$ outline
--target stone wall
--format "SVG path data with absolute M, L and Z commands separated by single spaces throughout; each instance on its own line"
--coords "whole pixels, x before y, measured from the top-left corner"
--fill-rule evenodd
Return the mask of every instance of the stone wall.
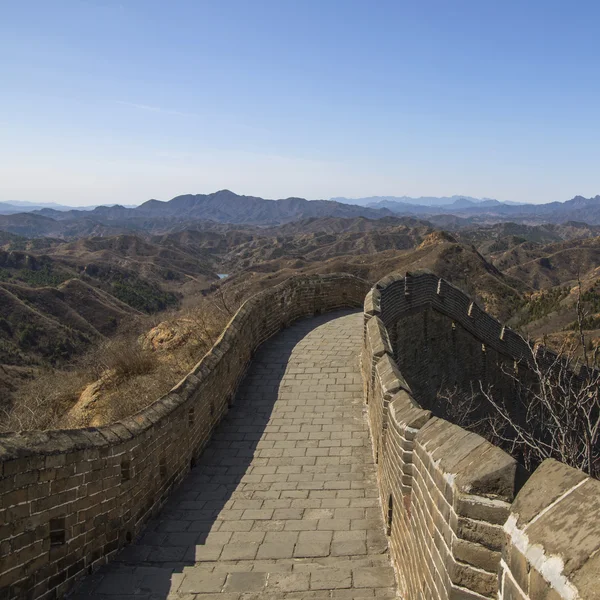
M 147 519 L 158 512 L 170 492 L 189 472 L 229 405 L 257 345 L 299 317 L 344 307 L 364 306 L 365 319 L 362 361 L 366 399 L 384 517 L 402 598 L 419 600 L 499 598 L 503 600 L 600 599 L 600 482 L 555 461 L 545 461 L 529 479 L 514 459 L 479 436 L 432 414 L 424 408 L 440 369 L 462 381 L 487 373 L 502 361 L 525 362 L 529 352 L 526 341 L 479 309 L 465 294 L 430 273 L 383 278 L 370 292 L 365 282 L 348 275 L 298 276 L 253 297 L 242 306 L 210 352 L 167 396 L 130 418 L 106 427 L 67 431 L 33 432 L 0 436 L 0 599 L 61 597 L 77 578 L 96 569 L 137 536 Z
M 502 361 L 525 362 L 530 352 L 526 341 L 482 311 L 462 292 L 428 272 L 386 277 L 371 290 L 365 300 L 365 333 L 362 363 L 366 397 L 383 512 L 402 598 L 423 600 L 488 598 L 545 600 L 585 598 L 600 598 L 600 526 L 597 518 L 600 508 L 600 483 L 571 468 L 554 461 L 545 461 L 525 484 L 528 476 L 512 457 L 479 436 L 435 416 L 423 407 L 437 390 L 439 370 L 463 382 L 472 377 L 494 376 L 489 363 L 480 360 L 483 351 L 494 368 Z
M 187 376 L 164 397 L 132 417 L 109 426 L 87 429 L 0 435 L 0 598 L 53 598 L 63 596 L 77 578 L 94 570 L 137 536 L 148 519 L 159 511 L 171 490 L 183 480 L 202 451 L 219 421 L 227 411 L 254 351 L 262 342 L 298 318 L 339 308 L 361 306 L 369 287 L 367 283 L 350 275 L 296 276 L 249 299 L 237 312 L 213 348 Z
M 517 368 L 523 382 L 529 374 L 528 363 L 531 359 L 531 349 L 525 340 L 484 312 L 461 291 L 430 273 L 420 273 L 389 282 L 384 288 L 385 292 L 381 297 L 381 317 L 388 331 L 394 358 L 412 390 L 414 398 L 425 408 L 432 410 L 436 416 L 447 418 L 444 403 L 436 402 L 437 393 L 448 391 L 469 396 L 480 393 L 478 386 L 473 388 L 474 383 L 482 382 L 485 387 L 490 386 L 507 401 L 507 407 L 517 421 L 521 417 L 519 407 L 512 408 L 509 401 L 516 396 L 515 381 L 511 376 Z M 478 410 L 468 417 L 476 421 L 491 408 L 481 394 L 478 403 Z

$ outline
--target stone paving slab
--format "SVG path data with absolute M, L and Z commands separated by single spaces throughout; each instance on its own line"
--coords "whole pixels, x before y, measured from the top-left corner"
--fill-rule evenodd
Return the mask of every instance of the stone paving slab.
M 298 322 L 269 340 L 259 349 L 229 411 L 192 473 L 168 501 L 158 518 L 150 522 L 136 543 L 124 549 L 113 562 L 82 582 L 73 597 L 117 600 L 123 598 L 169 599 L 216 598 L 220 600 L 354 598 L 396 598 L 394 575 L 388 558 L 363 401 L 359 359 L 362 336 L 362 313 L 338 312 Z

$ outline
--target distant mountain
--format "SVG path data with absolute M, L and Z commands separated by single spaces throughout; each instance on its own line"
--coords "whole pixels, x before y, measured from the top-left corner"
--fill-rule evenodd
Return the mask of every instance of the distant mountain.
M 595 225 L 600 225 L 600 196 L 585 198 L 578 196 L 565 202 L 553 202 L 545 204 L 513 204 L 491 199 L 477 199 L 461 196 L 444 198 L 453 202 L 442 206 L 412 204 L 388 199 L 381 199 L 369 206 L 343 203 L 331 200 L 309 200 L 294 197 L 277 200 L 270 200 L 252 196 L 241 196 L 226 189 L 210 194 L 189 194 L 176 197 L 169 201 L 150 200 L 134 208 L 118 205 L 97 207 L 92 210 L 59 210 L 47 207 L 34 211 L 0 215 L 0 230 L 27 237 L 54 237 L 69 239 L 92 235 L 97 236 L 117 235 L 135 232 L 158 235 L 189 229 L 203 228 L 205 223 L 250 227 L 272 227 L 306 219 L 335 218 L 357 218 L 378 219 L 395 216 L 425 219 L 435 226 L 449 228 L 455 230 L 475 225 L 491 225 L 501 222 L 513 222 L 528 225 L 537 225 L 546 223 L 559 224 L 574 221 Z
M 364 217 L 374 219 L 392 215 L 391 210 L 348 205 L 336 202 L 320 200 L 310 201 L 300 198 L 290 198 L 278 200 L 268 200 L 257 197 L 238 195 L 228 190 L 222 190 L 213 194 L 183 195 L 166 202 L 152 199 L 135 208 L 128 208 L 119 205 L 98 207 L 92 210 L 72 210 L 62 211 L 51 208 L 44 208 L 28 213 L 0 216 L 0 230 L 29 237 L 47 236 L 64 237 L 78 237 L 90 235 L 113 235 L 130 231 L 143 231 L 155 233 L 164 233 L 176 229 L 180 231 L 183 223 L 187 229 L 193 226 L 193 222 L 209 220 L 213 222 L 265 226 L 273 226 L 301 219 L 320 217 L 332 217 L 347 218 Z
M 465 208 L 491 206 L 497 206 L 505 203 L 492 199 L 486 199 L 479 201 L 475 201 L 470 199 L 464 198 L 457 198 L 448 208 Z
M 489 199 L 479 200 L 466 197 L 456 197 L 451 204 L 440 206 L 410 204 L 406 202 L 400 202 L 392 200 L 380 200 L 369 207 L 385 208 L 398 215 L 420 217 L 425 217 L 436 225 L 447 226 L 448 220 L 446 215 L 451 215 L 456 218 L 464 219 L 461 225 L 484 224 L 511 221 L 529 224 L 554 223 L 564 223 L 570 221 L 584 222 L 593 225 L 600 224 L 600 196 L 585 198 L 581 196 L 577 196 L 572 199 L 564 202 L 552 202 L 544 204 L 516 204 Z
M 320 200 L 309 201 L 305 199 L 293 197 L 279 200 L 267 200 L 257 197 L 238 195 L 228 190 L 223 190 L 206 196 L 202 194 L 178 196 L 167 203 L 152 199 L 135 209 L 136 214 L 142 214 L 146 216 L 162 216 L 183 218 L 209 219 L 219 222 L 258 224 L 279 224 L 302 218 L 331 216 L 336 217 L 363 217 L 377 218 L 392 214 L 388 211 L 348 205 L 336 202 Z
M 14 203 L 0 202 L 0 214 L 14 214 L 26 211 L 27 209 Z M 40 208 L 37 205 L 36 208 Z
M 72 210 L 89 211 L 94 209 L 99 205 L 74 207 L 55 203 L 41 203 L 13 200 L 15 201 L 0 201 L 0 214 L 13 214 L 27 212 L 32 212 L 38 210 L 48 209 L 58 211 L 68 211 Z M 127 207 L 132 208 L 137 205 L 127 205 Z M 105 205 L 109 207 L 113 205 Z
M 475 205 L 479 205 L 489 203 L 500 203 L 499 201 L 487 198 L 480 199 L 468 196 L 455 195 L 448 197 L 420 197 L 416 198 L 407 196 L 395 197 L 397 196 L 378 196 L 358 198 L 348 198 L 342 197 L 330 198 L 334 201 L 353 205 L 368 206 L 387 206 L 396 204 L 407 205 L 414 205 L 432 207 L 440 207 L 454 205 L 460 206 L 463 202 Z M 507 204 L 517 204 L 519 203 L 507 202 Z
M 419 204 L 387 199 L 383 199 L 368 204 L 367 208 L 387 209 L 397 214 L 406 215 L 436 215 L 444 213 L 449 213 L 456 214 L 459 210 L 472 208 L 476 210 L 487 207 L 504 206 L 508 204 L 492 199 L 485 199 L 481 200 L 458 196 L 445 199 L 453 201 L 445 204 Z M 424 199 L 433 201 L 434 199 Z
M 576 221 L 591 224 L 600 224 L 600 195 L 590 198 L 585 198 L 581 196 L 577 196 L 570 200 L 563 202 L 554 202 L 543 204 L 532 204 L 514 205 L 502 203 L 492 204 L 481 204 L 464 208 L 454 214 L 461 216 L 483 216 L 492 217 L 499 221 L 514 220 L 531 224 L 540 223 L 565 223 L 569 221 Z M 446 207 L 443 212 L 453 212 L 453 207 Z

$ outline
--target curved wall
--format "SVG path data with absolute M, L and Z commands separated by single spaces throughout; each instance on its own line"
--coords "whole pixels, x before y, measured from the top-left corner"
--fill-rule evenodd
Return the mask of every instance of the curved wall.
M 418 400 L 426 399 L 428 380 L 436 371 L 420 371 L 420 362 L 437 360 L 440 368 L 449 369 L 449 352 L 437 349 L 453 324 L 463 329 L 464 344 L 517 362 L 527 356 L 527 342 L 478 309 L 463 293 L 429 273 L 384 278 L 370 292 L 368 283 L 348 275 L 296 277 L 253 297 L 242 306 L 212 349 L 185 379 L 166 396 L 129 419 L 107 427 L 67 431 L 36 432 L 0 436 L 0 598 L 54 598 L 64 595 L 76 578 L 104 563 L 139 533 L 146 520 L 158 511 L 171 490 L 186 476 L 227 408 L 257 346 L 297 318 L 336 308 L 361 306 L 364 298 L 365 322 L 362 368 L 382 505 L 401 593 L 406 600 L 491 598 L 544 600 L 600 598 L 600 482 L 555 461 L 545 461 L 529 479 L 512 458 L 486 440 L 424 410 Z M 427 353 L 403 364 L 408 384 L 397 364 L 408 353 L 427 345 Z M 413 319 L 427 335 L 402 326 Z M 450 369 L 473 369 L 472 365 L 455 363 Z M 410 386 L 421 388 L 418 399 Z
M 551 460 L 545 461 L 523 485 L 528 476 L 512 457 L 479 436 L 433 415 L 420 404 L 433 403 L 441 370 L 463 383 L 472 378 L 497 377 L 494 371 L 502 362 L 523 363 L 530 352 L 526 341 L 479 309 L 465 294 L 429 272 L 382 278 L 365 298 L 365 332 L 362 365 L 383 513 L 387 523 L 390 547 L 402 597 L 407 599 L 486 598 L 548 600 L 600 597 L 598 587 L 600 568 L 600 524 L 596 516 L 600 508 L 600 483 L 581 472 Z M 457 345 L 452 346 L 454 335 L 462 336 Z
M 369 288 L 366 282 L 350 275 L 297 276 L 252 297 L 241 306 L 213 347 L 187 376 L 164 397 L 130 418 L 105 427 L 72 430 L 0 435 L 0 599 L 54 597 L 62 596 L 77 578 L 109 560 L 119 549 L 134 539 L 149 517 L 157 513 L 170 492 L 189 472 L 228 407 L 256 348 L 272 335 L 298 318 L 339 308 L 360 307 Z
M 481 381 L 485 386 L 489 385 L 509 399 L 515 382 L 505 373 L 521 363 L 521 377 L 526 376 L 527 370 L 524 366 L 531 354 L 529 346 L 523 338 L 484 312 L 461 291 L 430 273 L 422 273 L 384 284 L 384 280 L 377 285 L 384 285 L 381 297 L 381 318 L 389 332 L 394 358 L 410 385 L 414 396 L 423 407 L 430 409 L 438 416 L 445 417 L 444 407 L 436 404 L 437 393 L 446 389 L 472 394 L 472 383 Z M 487 407 L 481 398 L 481 411 Z M 473 418 L 477 419 L 479 415 L 474 413 Z

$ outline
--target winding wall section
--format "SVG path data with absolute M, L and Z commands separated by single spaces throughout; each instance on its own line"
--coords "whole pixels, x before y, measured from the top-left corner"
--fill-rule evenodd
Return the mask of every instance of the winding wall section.
M 440 370 L 466 379 L 494 375 L 495 366 L 506 360 L 519 363 L 528 353 L 527 342 L 479 309 L 466 295 L 431 273 L 385 277 L 370 292 L 368 283 L 348 275 L 295 277 L 252 298 L 241 307 L 215 345 L 190 374 L 166 396 L 133 417 L 108 427 L 0 436 L 0 599 L 61 597 L 76 579 L 108 561 L 120 548 L 136 537 L 150 517 L 157 514 L 170 492 L 189 473 L 227 408 L 257 346 L 297 318 L 339 308 L 364 305 L 363 377 L 382 507 L 401 593 L 407 599 L 475 599 L 568 600 L 600 598 L 600 482 L 555 461 L 545 461 L 529 478 L 511 457 L 476 434 L 464 430 L 425 409 L 437 384 Z
M 80 576 L 93 571 L 135 538 L 150 517 L 157 514 L 172 489 L 185 478 L 206 445 L 215 427 L 225 413 L 256 348 L 272 335 L 298 318 L 336 309 L 361 306 L 369 287 L 367 283 L 350 275 L 297 276 L 250 298 L 237 312 L 213 348 L 170 393 L 133 417 L 106 427 L 64 431 L 33 432 L 0 436 L 0 598 L 50 598 L 62 596 Z

